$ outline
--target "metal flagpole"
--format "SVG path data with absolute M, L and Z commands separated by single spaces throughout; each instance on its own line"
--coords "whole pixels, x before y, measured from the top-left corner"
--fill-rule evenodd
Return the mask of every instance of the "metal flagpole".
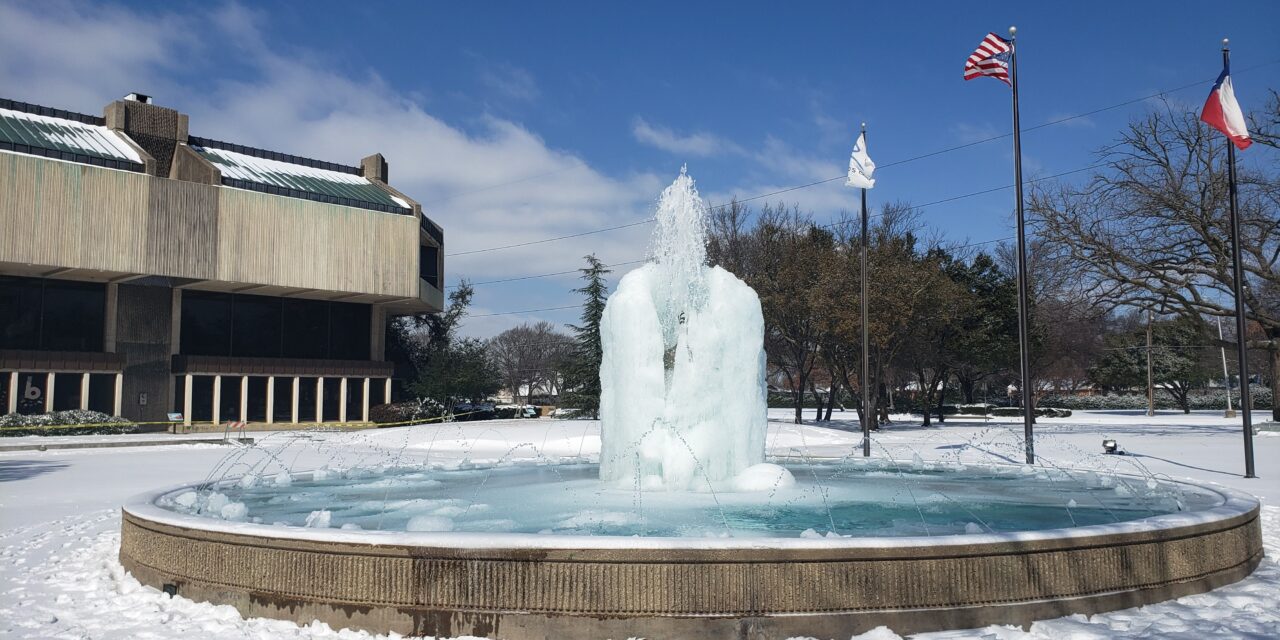
M 1013 130 L 1017 228 L 1017 270 L 1020 362 L 1026 463 L 1035 464 L 1033 433 L 1034 412 L 1030 382 L 1028 285 L 1028 278 L 1025 241 L 1025 228 L 1023 206 L 1023 186 L 1021 164 L 1017 60 L 1016 55 L 1016 27 L 1011 26 L 1009 30 L 1010 38 L 1010 69 L 1012 92 Z
M 863 438 L 862 447 L 864 457 L 869 457 L 871 452 L 870 436 L 872 413 L 869 367 L 868 289 L 868 229 L 867 188 L 861 188 L 861 234 L 860 251 L 861 321 L 862 355 L 862 426 Z M 862 125 L 863 146 L 865 150 L 866 138 L 866 126 L 865 121 Z
M 1240 383 L 1240 408 L 1243 420 L 1245 467 L 1245 478 L 1256 478 L 1254 462 L 1253 437 L 1251 421 L 1251 402 L 1249 386 L 1246 339 L 1246 321 L 1243 304 L 1243 282 L 1242 253 L 1240 249 L 1240 228 L 1237 207 L 1237 187 L 1235 163 L 1235 146 L 1232 140 L 1227 139 L 1228 163 L 1230 227 L 1233 253 L 1233 267 L 1237 352 Z M 1224 69 L 1229 70 L 1229 40 L 1224 39 L 1222 48 Z

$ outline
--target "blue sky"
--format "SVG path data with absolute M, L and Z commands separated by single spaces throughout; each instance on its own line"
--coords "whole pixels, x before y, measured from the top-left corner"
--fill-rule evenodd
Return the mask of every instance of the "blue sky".
M 1009 131 L 1009 94 L 1003 84 L 990 79 L 961 81 L 962 62 L 986 33 L 1019 25 L 1022 114 L 1024 128 L 1202 80 L 1204 84 L 1168 95 L 1176 106 L 1197 109 L 1220 67 L 1219 40 L 1231 37 L 1237 94 L 1245 108 L 1262 106 L 1268 88 L 1280 88 L 1280 64 L 1247 68 L 1280 60 L 1280 2 L 1222 2 L 1212 12 L 1194 1 L 1029 3 L 1003 8 L 945 3 L 585 3 L 113 3 L 0 2 L 0 96 L 89 112 L 130 91 L 142 91 L 192 116 L 192 133 L 352 164 L 375 150 L 388 155 L 392 183 L 416 198 L 445 229 L 449 254 L 625 224 L 647 218 L 658 191 L 687 163 L 704 197 L 715 203 L 842 175 L 858 122 L 868 122 L 871 154 L 880 165 Z M 870 200 L 924 203 L 1012 183 L 1011 146 L 1006 138 L 882 170 Z M 447 279 L 491 280 L 577 268 L 588 251 L 609 262 L 633 261 L 645 254 L 649 228 L 637 227 L 520 248 L 447 257 Z M 1030 178 L 1086 167 L 1127 121 L 1153 106 L 1147 101 L 1024 134 L 1024 170 Z M 483 316 L 489 314 L 574 304 L 571 275 L 480 286 L 467 332 L 484 337 L 517 323 L 539 319 L 562 323 L 576 319 L 574 310 Z M 922 219 L 946 239 L 982 241 L 1011 234 L 1012 194 L 1004 191 L 926 208 Z M 834 182 L 770 198 L 799 205 L 823 221 L 855 205 L 856 193 Z M 1244 161 L 1275 163 L 1275 154 L 1245 153 Z

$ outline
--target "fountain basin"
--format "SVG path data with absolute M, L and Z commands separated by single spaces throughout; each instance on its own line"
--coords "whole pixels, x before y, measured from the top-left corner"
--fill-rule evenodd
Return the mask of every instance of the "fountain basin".
M 1199 508 L 1104 524 L 1034 530 L 941 535 L 852 535 L 848 537 L 694 537 L 483 532 L 359 531 L 235 522 L 182 513 L 161 506 L 184 489 L 147 494 L 131 500 L 123 509 L 120 561 L 140 582 L 193 599 L 233 605 L 243 614 L 402 634 L 450 636 L 467 634 L 503 638 L 590 638 L 640 636 L 652 638 L 845 637 L 885 624 L 902 633 L 1028 622 L 1075 613 L 1093 614 L 1206 591 L 1245 578 L 1263 558 L 1258 502 L 1250 496 L 1221 487 L 1165 481 L 1201 498 Z

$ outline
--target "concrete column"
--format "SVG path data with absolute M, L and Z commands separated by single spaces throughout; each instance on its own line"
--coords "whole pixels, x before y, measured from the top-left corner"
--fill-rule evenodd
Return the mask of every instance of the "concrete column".
M 178 288 L 172 289 L 171 305 L 170 348 L 170 354 L 175 355 L 180 353 L 181 328 L 181 320 L 182 298 L 183 290 Z
M 191 414 L 193 405 L 193 376 L 187 373 L 184 377 L 184 394 L 183 415 L 184 425 L 189 426 L 193 423 Z
M 370 395 L 370 378 L 366 377 L 363 379 L 362 392 L 362 422 L 369 423 Z
M 323 422 L 323 397 L 324 377 L 317 377 L 317 384 L 315 404 L 315 420 L 318 424 Z
M 240 393 L 240 405 L 239 420 L 247 423 L 248 393 L 248 384 L 249 380 L 248 376 L 241 376 Z
M 391 382 L 392 382 L 390 378 L 385 378 L 384 381 L 384 403 L 389 404 L 391 403 Z
M 90 375 L 89 373 L 82 373 L 81 377 L 80 392 L 80 410 L 88 410 L 89 406 L 89 397 Z
M 52 372 L 48 372 L 46 377 L 45 398 L 45 413 L 51 413 L 54 409 L 54 401 L 56 374 Z
M 215 375 L 213 383 L 212 400 L 213 400 L 212 413 L 212 421 L 215 425 L 221 422 L 220 406 L 221 396 L 221 389 L 222 375 Z
M 340 401 L 339 404 L 339 421 L 343 423 L 347 422 L 347 406 L 348 380 L 345 376 L 340 379 L 339 394 Z
M 269 425 L 274 423 L 274 407 L 275 385 L 275 376 L 269 376 L 267 381 L 266 412 L 266 421 Z
M 300 383 L 300 378 L 294 376 L 292 386 L 292 399 L 291 422 L 295 424 L 299 423 L 299 405 Z
M 8 384 L 9 389 L 7 413 L 17 413 L 18 394 L 19 372 L 14 371 L 10 373 L 10 378 Z
M 115 373 L 114 379 L 113 415 L 117 416 L 121 415 L 123 398 L 123 373 Z
M 107 283 L 106 290 L 104 316 L 103 343 L 103 352 L 116 353 L 118 295 L 119 285 L 115 283 Z
M 386 311 L 382 306 L 377 304 L 371 304 L 370 309 L 371 318 L 370 327 L 370 354 L 369 359 L 375 361 L 384 361 L 385 355 Z

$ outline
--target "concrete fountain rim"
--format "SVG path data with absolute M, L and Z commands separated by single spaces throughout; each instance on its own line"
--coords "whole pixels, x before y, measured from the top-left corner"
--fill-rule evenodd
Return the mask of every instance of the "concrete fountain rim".
M 540 550 L 815 550 L 957 548 L 971 549 L 992 546 L 1061 542 L 1076 546 L 1089 544 L 1092 539 L 1107 540 L 1117 536 L 1128 536 L 1185 530 L 1250 517 L 1260 509 L 1260 501 L 1248 493 L 1210 482 L 1168 477 L 1160 480 L 1220 495 L 1223 503 L 1207 509 L 1159 515 L 1115 523 L 1029 531 L 928 536 L 864 536 L 821 538 L 694 538 L 651 536 L 619 536 L 490 532 L 413 532 L 294 527 L 231 521 L 180 513 L 155 505 L 160 497 L 204 486 L 208 483 L 185 484 L 135 495 L 123 503 L 121 511 L 137 519 L 183 529 L 278 540 L 367 546 L 489 550 L 521 549 Z M 1144 476 L 1112 472 L 1111 476 L 1146 481 Z M 1017 467 L 1023 465 L 971 464 L 966 466 Z M 236 478 L 226 478 L 218 484 L 234 482 Z M 305 477 L 308 471 L 294 475 Z

